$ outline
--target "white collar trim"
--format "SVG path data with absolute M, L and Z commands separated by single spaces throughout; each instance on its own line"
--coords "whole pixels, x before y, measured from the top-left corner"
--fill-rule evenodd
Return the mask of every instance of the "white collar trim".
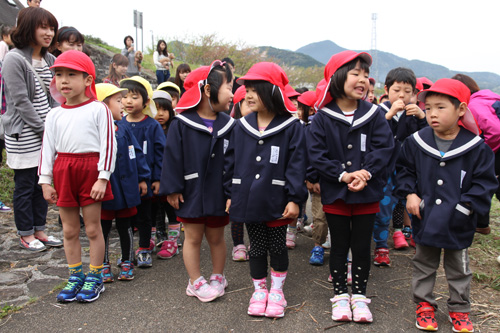
M 194 127 L 204 131 L 211 134 L 207 127 L 191 120 L 181 114 L 179 114 L 175 117 L 177 117 L 184 122 Z
M 465 144 L 461 146 L 447 152 L 442 156 L 438 150 L 434 148 L 429 145 L 419 136 L 418 132 L 417 132 L 413 134 L 413 135 L 418 144 L 424 149 L 434 155 L 440 158 L 448 158 L 459 154 L 469 149 L 475 145 L 482 140 L 479 136 L 474 137 L 474 138 Z
M 246 120 L 244 117 L 240 118 L 240 122 L 248 131 L 257 136 L 260 137 L 266 136 L 281 130 L 283 128 L 287 126 L 291 123 L 295 121 L 298 121 L 298 119 L 294 117 L 291 117 L 279 125 L 271 129 L 267 130 L 267 129 L 261 133 L 256 129 L 251 126 Z
M 232 125 L 235 121 L 233 118 L 230 118 L 226 125 L 221 129 L 217 132 L 217 136 L 219 137 L 226 133 L 231 127 Z

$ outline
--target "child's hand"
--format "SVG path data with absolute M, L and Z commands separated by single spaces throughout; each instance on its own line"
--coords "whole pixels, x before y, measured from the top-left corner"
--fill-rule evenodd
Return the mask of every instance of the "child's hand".
M 231 199 L 227 199 L 226 203 L 226 207 L 225 212 L 228 213 L 229 213 L 229 211 L 231 204 Z
M 313 187 L 314 185 L 310 182 L 306 180 L 306 182 L 305 180 L 306 186 L 309 192 L 313 192 Z
M 58 199 L 58 195 L 54 187 L 48 184 L 41 184 L 44 199 L 48 202 L 52 204 L 54 204 L 56 203 Z
M 363 181 L 367 182 L 370 178 L 370 173 L 364 169 L 362 169 L 351 173 L 352 178 L 351 182 L 354 181 L 355 178 L 358 178 Z
M 408 213 L 417 216 L 420 220 L 421 218 L 420 211 L 420 207 L 421 199 L 419 196 L 414 193 L 407 195 L 407 202 L 406 206 Z
M 389 120 L 399 112 L 404 110 L 405 106 L 405 104 L 403 100 L 399 99 L 392 104 L 390 109 L 386 114 L 386 119 Z
M 313 186 L 313 192 L 317 194 L 321 194 L 320 185 L 320 183 L 314 183 Z
M 299 212 L 299 208 L 298 204 L 293 202 L 289 202 L 285 208 L 284 212 L 283 212 L 281 220 L 282 219 L 294 219 L 298 217 Z
M 154 181 L 152 184 L 151 188 L 153 192 L 154 195 L 158 195 L 160 188 L 160 181 Z
M 348 184 L 348 189 L 353 192 L 358 192 L 362 190 L 366 187 L 367 183 L 366 181 L 358 177 L 356 177 L 352 182 Z
M 140 195 L 141 197 L 147 194 L 147 190 L 148 190 L 146 181 L 142 181 L 138 184 L 139 186 Z
M 183 195 L 180 193 L 172 193 L 167 196 L 167 200 L 170 205 L 175 209 L 179 209 L 180 203 L 184 203 Z
M 426 116 L 424 112 L 415 104 L 408 104 L 406 107 L 406 115 L 410 116 L 414 116 L 418 118 L 419 119 L 424 119 Z
M 103 199 L 106 191 L 107 183 L 108 181 L 105 179 L 98 179 L 94 184 L 91 190 L 90 195 L 91 198 L 96 201 L 99 201 Z

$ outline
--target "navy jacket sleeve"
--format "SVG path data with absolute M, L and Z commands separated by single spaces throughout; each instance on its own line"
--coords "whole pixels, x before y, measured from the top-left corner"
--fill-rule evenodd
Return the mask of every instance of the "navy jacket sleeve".
M 174 193 L 182 193 L 184 189 L 184 176 L 183 172 L 184 168 L 183 162 L 184 160 L 182 146 L 182 135 L 181 126 L 183 126 L 178 119 L 174 119 L 169 128 L 168 134 L 167 135 L 163 158 L 161 173 L 160 190 L 160 195 L 168 195 Z
M 163 163 L 164 150 L 166 143 L 166 139 L 161 125 L 158 122 L 157 125 L 153 127 L 154 131 L 154 161 L 151 172 L 151 182 L 158 181 L 161 179 L 162 161 Z
M 234 149 L 235 132 L 234 129 L 231 133 L 228 146 L 226 150 L 224 164 L 224 172 L 223 181 L 224 191 L 227 198 L 231 199 L 231 192 L 232 180 L 234 173 L 234 164 L 235 160 Z M 238 124 L 235 125 L 238 126 Z
M 134 147 L 136 158 L 136 162 L 138 174 L 138 181 L 140 182 L 145 181 L 149 182 L 149 181 L 151 177 L 151 172 L 147 163 L 147 161 L 141 147 L 138 142 L 134 135 L 132 134 L 128 128 L 127 127 L 127 132 L 128 130 L 129 134 L 130 141 Z
M 292 126 L 294 126 L 294 130 L 290 141 L 289 150 L 289 159 L 285 174 L 286 181 L 285 190 L 286 190 L 289 202 L 301 203 L 307 200 L 307 189 L 305 185 L 306 163 L 306 151 L 305 134 L 301 124 L 298 122 Z
M 401 199 L 405 199 L 408 194 L 413 193 L 417 193 L 417 173 L 415 165 L 415 160 L 410 148 L 413 142 L 413 138 L 408 138 L 404 143 L 400 152 L 396 165 L 396 186 L 394 190 L 394 194 L 397 198 Z
M 326 145 L 326 140 L 324 124 L 326 116 L 320 113 L 318 113 L 315 117 L 307 133 L 307 148 L 309 160 L 313 168 L 316 169 L 320 176 L 323 177 L 331 182 L 338 182 L 339 175 L 344 171 L 339 160 L 331 159 L 328 155 L 328 148 Z

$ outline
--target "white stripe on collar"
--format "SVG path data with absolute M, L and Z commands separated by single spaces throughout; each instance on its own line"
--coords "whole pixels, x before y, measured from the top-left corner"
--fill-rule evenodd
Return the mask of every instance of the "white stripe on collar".
M 442 156 L 438 150 L 434 148 L 429 145 L 419 136 L 418 132 L 417 132 L 413 134 L 413 135 L 418 144 L 427 151 L 434 155 L 435 155 L 440 158 L 446 158 L 454 156 L 463 152 L 475 145 L 482 140 L 479 136 L 474 137 L 474 138 L 465 144 L 461 146 L 447 152 Z
M 219 137 L 221 136 L 230 129 L 231 126 L 234 122 L 235 121 L 234 118 L 229 118 L 229 120 L 225 126 L 220 130 L 217 132 L 217 136 Z
M 253 134 L 259 137 L 262 137 L 273 133 L 279 131 L 283 128 L 289 125 L 291 122 L 298 121 L 298 119 L 294 117 L 291 117 L 279 125 L 268 130 L 267 129 L 261 133 L 256 129 L 251 126 L 246 120 L 244 117 L 240 119 L 240 123 L 249 131 Z
M 363 123 L 367 120 L 377 111 L 378 107 L 377 105 L 373 105 L 367 113 L 360 118 L 355 120 L 354 121 L 352 127 L 358 126 L 359 125 Z
M 182 121 L 192 126 L 207 132 L 207 133 L 211 134 L 211 133 L 207 127 L 198 123 L 195 122 L 180 114 L 176 115 L 176 117 L 177 117 Z
M 351 121 L 344 115 L 340 113 L 334 111 L 328 108 L 325 107 L 321 109 L 321 110 L 335 118 L 342 120 L 350 124 L 351 124 Z
M 383 108 L 386 113 L 390 111 L 390 110 L 387 105 L 386 105 L 382 103 L 383 104 L 379 104 L 379 106 Z M 400 115 L 399 117 L 396 113 L 396 115 L 392 117 L 392 118 L 398 122 L 399 122 Z

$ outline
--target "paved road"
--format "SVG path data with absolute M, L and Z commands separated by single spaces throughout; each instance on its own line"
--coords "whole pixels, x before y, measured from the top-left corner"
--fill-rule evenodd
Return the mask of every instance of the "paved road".
M 299 234 L 296 248 L 290 251 L 290 267 L 284 290 L 289 307 L 284 318 L 276 320 L 265 318 L 251 317 L 246 314 L 248 304 L 252 291 L 248 264 L 227 260 L 226 273 L 229 284 L 225 296 L 210 303 L 202 303 L 195 298 L 186 296 L 185 289 L 188 280 L 181 255 L 165 261 L 155 260 L 154 267 L 147 269 L 136 269 L 136 279 L 129 282 L 118 281 L 106 285 L 106 290 L 98 301 L 88 304 L 73 303 L 61 305 L 55 301 L 55 294 L 46 295 L 0 322 L 0 332 L 89 332 L 96 331 L 109 332 L 113 331 L 128 332 L 146 331 L 151 332 L 267 332 L 273 330 L 279 332 L 305 332 L 329 330 L 355 332 L 375 331 L 384 332 L 417 332 L 414 323 L 414 306 L 411 301 L 410 284 L 411 265 L 410 260 L 413 250 L 392 253 L 393 266 L 389 268 L 372 267 L 367 295 L 372 296 L 371 310 L 375 317 L 372 324 L 360 324 L 350 323 L 332 328 L 336 323 L 331 320 L 330 302 L 333 292 L 326 280 L 329 273 L 327 265 L 318 267 L 307 264 L 312 244 L 311 238 Z M 202 254 L 202 271 L 205 276 L 210 276 L 210 260 L 208 246 L 204 242 Z M 441 331 L 451 331 L 451 326 L 442 310 L 437 313 Z M 446 309 L 444 296 L 440 301 L 441 309 Z M 226 239 L 230 241 L 230 231 L 226 228 Z M 233 245 L 228 242 L 228 254 Z M 114 273 L 119 269 L 114 267 Z

